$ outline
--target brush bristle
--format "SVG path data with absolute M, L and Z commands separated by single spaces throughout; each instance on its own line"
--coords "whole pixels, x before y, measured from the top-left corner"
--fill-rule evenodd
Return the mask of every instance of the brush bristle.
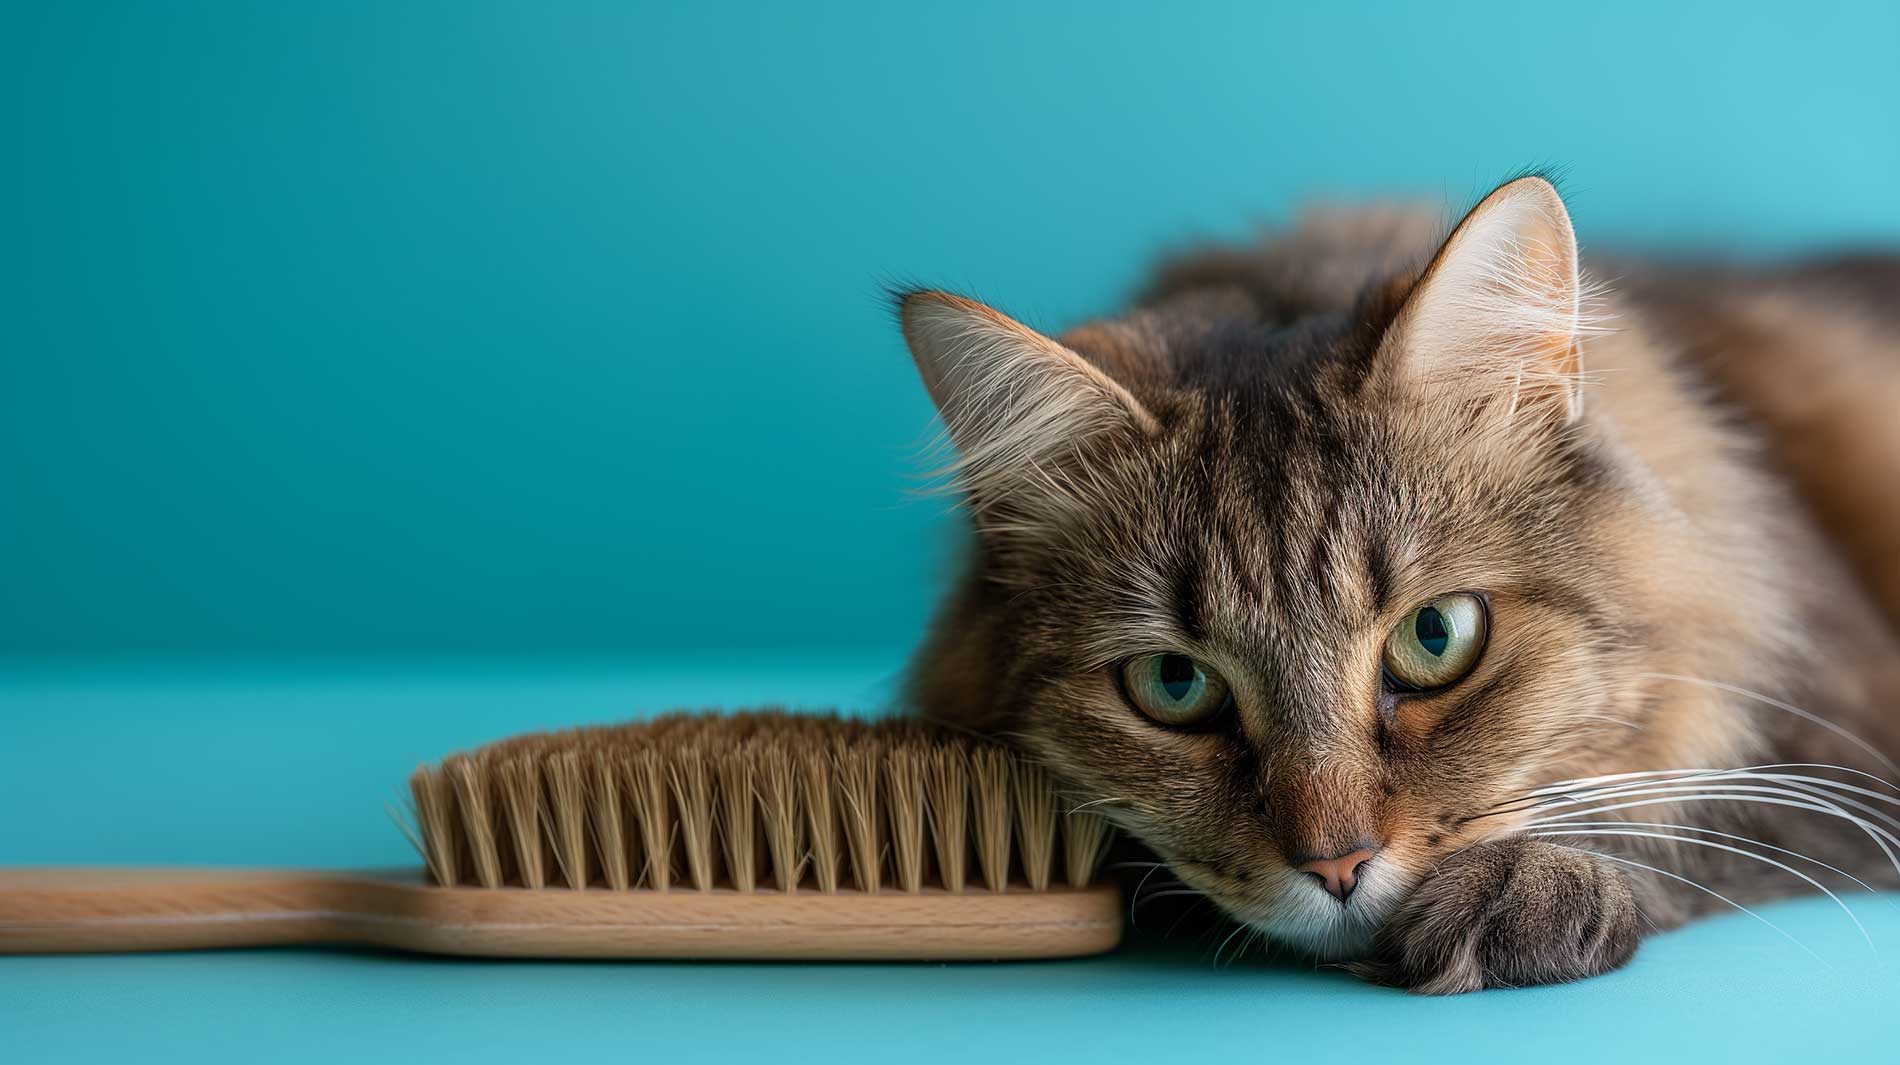
M 1096 876 L 1109 839 L 1106 823 L 1090 811 L 1066 815 L 1047 774 L 1002 746 L 907 719 L 855 720 L 833 716 L 761 711 L 727 715 L 674 714 L 642 722 L 513 737 L 418 769 L 409 780 L 418 844 L 431 878 L 440 885 L 620 890 L 879 891 L 1048 889 L 1059 859 L 1067 886 L 1086 887 Z

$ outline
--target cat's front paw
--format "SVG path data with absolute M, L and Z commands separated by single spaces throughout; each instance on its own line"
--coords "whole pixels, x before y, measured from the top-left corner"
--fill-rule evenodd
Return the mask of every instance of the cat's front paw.
M 1621 966 L 1633 955 L 1639 940 L 1637 906 L 1626 877 L 1614 864 L 1588 852 L 1516 836 L 1478 844 L 1448 857 L 1390 919 L 1378 935 L 1372 957 L 1350 968 L 1366 979 L 1427 994 L 1452 994 L 1482 989 L 1563 982 L 1596 975 Z

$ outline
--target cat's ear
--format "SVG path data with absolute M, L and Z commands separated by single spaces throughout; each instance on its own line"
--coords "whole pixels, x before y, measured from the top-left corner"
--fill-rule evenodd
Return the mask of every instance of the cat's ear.
M 923 381 L 959 454 L 953 470 L 964 488 L 979 496 L 1009 492 L 1013 486 L 1036 479 L 1087 439 L 1118 430 L 1154 431 L 1157 422 L 1128 391 L 1074 351 L 980 302 L 937 291 L 918 291 L 901 297 L 900 314 L 904 334 Z
M 1381 356 L 1408 384 L 1448 388 L 1467 398 L 1503 399 L 1512 413 L 1531 408 L 1568 422 L 1581 412 L 1583 297 L 1576 242 L 1568 212 L 1553 184 L 1535 176 L 1515 179 L 1492 192 L 1460 221 L 1411 290 L 1384 341 Z

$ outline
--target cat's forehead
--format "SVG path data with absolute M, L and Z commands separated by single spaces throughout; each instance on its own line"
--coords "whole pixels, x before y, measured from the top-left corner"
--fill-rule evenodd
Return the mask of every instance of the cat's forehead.
M 1217 434 L 1208 459 L 1214 471 L 1203 519 L 1188 532 L 1191 556 L 1185 561 L 1202 569 L 1203 611 L 1212 618 L 1293 620 L 1305 632 L 1351 624 L 1380 610 L 1390 594 L 1390 573 L 1406 539 L 1380 503 L 1390 483 L 1360 457 L 1349 426 L 1333 426 L 1318 432 L 1270 432 L 1237 418 L 1231 434 Z
M 1247 303 L 1220 308 L 1228 313 L 1211 313 L 1204 300 L 1181 300 L 1115 320 L 1091 323 L 1066 333 L 1062 340 L 1143 399 L 1165 406 L 1171 393 L 1198 393 L 1241 406 L 1275 398 L 1310 400 L 1361 379 L 1376 346 L 1377 334 L 1362 318 L 1345 311 L 1313 312 L 1293 317 L 1267 314 Z
M 1142 464 L 1124 468 L 1129 480 L 1100 494 L 1091 544 L 1067 556 L 1090 568 L 1082 583 L 1117 600 L 1101 613 L 1123 627 L 1134 617 L 1166 629 L 1146 634 L 1192 647 L 1226 646 L 1243 655 L 1280 657 L 1347 640 L 1388 607 L 1410 562 L 1415 538 L 1397 524 L 1387 501 L 1403 491 L 1377 471 L 1378 461 L 1348 441 L 1363 430 L 1348 424 L 1324 426 L 1318 418 L 1296 432 L 1255 405 L 1216 410 L 1211 402 L 1205 416 L 1180 427 Z
M 1418 600 L 1481 582 L 1499 566 L 1510 567 L 1543 536 L 1532 529 L 1549 520 L 1532 502 L 1557 498 L 1547 464 L 1518 449 L 1503 454 L 1484 436 L 1369 383 L 1378 334 L 1361 329 L 1350 315 L 1315 313 L 1287 323 L 1255 317 L 1197 326 L 1151 314 L 1072 333 L 1073 342 L 1158 414 L 1162 429 L 1137 459 L 1109 464 L 1120 475 L 1086 478 L 1096 524 L 1080 551 L 1066 556 L 1088 569 L 1081 583 L 1115 599 L 1105 617 L 1158 619 L 1193 646 L 1227 644 L 1262 662 L 1316 659 L 1362 639 Z

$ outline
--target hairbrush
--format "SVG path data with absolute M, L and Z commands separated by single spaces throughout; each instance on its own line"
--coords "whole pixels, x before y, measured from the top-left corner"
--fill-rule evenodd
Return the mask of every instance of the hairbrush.
M 424 869 L 369 873 L 207 869 L 0 869 L 0 953 L 166 950 L 322 943 L 456 955 L 597 958 L 850 959 L 990 959 L 1077 956 L 1112 949 L 1122 931 L 1119 889 L 1097 878 L 1109 840 L 1109 825 L 1091 811 L 1066 812 L 1044 770 L 1002 746 L 909 719 L 866 720 L 764 711 L 724 715 L 671 714 L 648 721 L 530 734 L 499 741 L 418 769 L 409 780 L 408 834 L 422 856 Z

